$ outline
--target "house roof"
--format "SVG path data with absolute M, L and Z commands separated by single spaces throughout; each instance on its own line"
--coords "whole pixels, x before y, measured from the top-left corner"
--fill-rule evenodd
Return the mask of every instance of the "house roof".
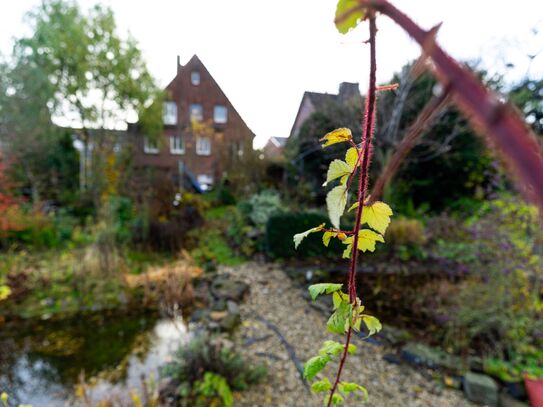
M 328 103 L 344 103 L 356 96 L 360 96 L 359 83 L 343 82 L 339 86 L 339 90 L 338 94 L 334 94 L 324 93 L 305 91 L 302 98 L 300 105 L 291 130 L 290 135 L 294 134 L 297 128 L 298 128 L 304 123 L 299 123 L 301 114 L 304 109 L 304 105 L 309 104 L 309 109 L 313 112 L 321 110 Z
M 275 145 L 276 147 L 281 148 L 285 146 L 287 142 L 288 138 L 289 137 L 271 137 L 269 141 Z
M 166 87 L 165 89 L 169 89 L 173 86 L 175 86 L 176 81 L 183 70 L 191 67 L 195 65 L 200 65 L 209 75 L 215 83 L 220 92 L 223 94 L 228 104 L 235 113 L 249 130 L 253 138 L 256 137 L 254 133 L 249 127 L 239 113 L 235 108 L 228 98 L 225 93 L 204 64 L 198 56 L 195 53 L 185 65 L 181 65 L 179 55 L 177 58 L 177 71 L 174 77 Z

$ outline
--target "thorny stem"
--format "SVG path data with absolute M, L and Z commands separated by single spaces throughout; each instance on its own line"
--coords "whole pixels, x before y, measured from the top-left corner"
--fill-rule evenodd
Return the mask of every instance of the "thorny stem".
M 358 199 L 359 205 L 357 209 L 355 224 L 353 230 L 353 242 L 349 275 L 348 287 L 350 304 L 356 305 L 356 279 L 358 252 L 359 233 L 361 225 L 362 214 L 367 187 L 368 176 L 368 172 L 371 156 L 371 147 L 375 118 L 376 82 L 376 50 L 375 43 L 376 31 L 375 14 L 370 10 L 368 14 L 370 36 L 369 40 L 370 48 L 370 67 L 369 88 L 365 106 L 365 113 L 363 121 L 363 129 L 362 142 L 364 146 L 363 150 L 359 154 L 358 162 L 361 162 L 359 169 Z M 352 328 L 348 327 L 345 344 L 333 387 L 331 388 L 327 406 L 330 407 L 333 396 L 341 379 L 341 375 L 348 353 L 348 349 L 352 335 Z

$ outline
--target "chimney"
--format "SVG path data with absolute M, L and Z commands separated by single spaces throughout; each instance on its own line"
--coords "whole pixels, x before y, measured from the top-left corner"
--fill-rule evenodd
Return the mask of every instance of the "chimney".
M 178 75 L 182 67 L 180 61 L 180 55 L 177 55 L 177 73 Z
M 356 96 L 360 96 L 359 85 L 360 84 L 356 83 L 342 82 L 339 87 L 339 99 L 343 102 L 347 101 Z

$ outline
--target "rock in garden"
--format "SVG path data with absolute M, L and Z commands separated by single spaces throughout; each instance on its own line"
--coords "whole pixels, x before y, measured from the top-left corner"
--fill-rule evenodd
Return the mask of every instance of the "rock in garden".
M 469 372 L 464 376 L 464 392 L 467 399 L 475 403 L 486 405 L 490 407 L 498 407 L 498 387 L 495 381 L 491 377 L 481 374 Z
M 249 290 L 249 286 L 245 283 L 241 281 L 232 280 L 229 274 L 221 274 L 215 278 L 211 284 L 210 290 L 212 295 L 217 299 L 232 300 L 238 302 L 242 300 L 245 295 Z

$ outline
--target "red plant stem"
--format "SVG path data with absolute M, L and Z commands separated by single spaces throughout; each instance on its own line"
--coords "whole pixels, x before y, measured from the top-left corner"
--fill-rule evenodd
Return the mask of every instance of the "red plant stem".
M 353 242 L 349 275 L 348 289 L 349 293 L 349 300 L 353 307 L 356 303 L 356 279 L 358 252 L 359 233 L 361 224 L 363 205 L 367 188 L 368 172 L 371 156 L 371 145 L 373 133 L 375 117 L 376 83 L 376 50 L 375 41 L 376 31 L 375 15 L 371 12 L 369 13 L 370 49 L 370 74 L 368 95 L 366 99 L 362 141 L 364 145 L 363 151 L 359 153 L 358 161 L 361 161 L 359 172 L 358 200 L 359 204 L 357 211 L 355 224 L 353 230 Z M 342 355 L 334 383 L 331 389 L 327 407 L 331 405 L 333 396 L 341 379 L 341 375 L 347 356 L 353 329 L 349 326 Z
M 501 102 L 497 95 L 485 88 L 473 73 L 463 67 L 443 50 L 433 39 L 433 33 L 423 30 L 406 15 L 386 0 L 359 0 L 361 7 L 369 7 L 386 15 L 402 28 L 423 47 L 424 52 L 433 60 L 438 79 L 450 88 L 457 104 L 476 128 L 482 131 L 487 137 L 487 141 L 498 149 L 505 157 L 518 178 L 526 184 L 522 190 L 525 196 L 536 203 L 543 210 L 543 153 L 535 136 L 515 109 Z

